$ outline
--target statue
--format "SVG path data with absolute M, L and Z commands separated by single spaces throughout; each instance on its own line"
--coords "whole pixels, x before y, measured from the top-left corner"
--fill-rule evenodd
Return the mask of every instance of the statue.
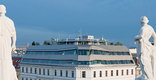
M 16 46 L 15 47 L 16 42 L 16 33 L 13 21 L 7 17 L 5 16 L 6 10 L 5 6 L 4 5 L 0 5 L 0 80 L 18 80 L 17 78 L 16 71 L 13 65 L 12 60 L 11 54 L 14 50 L 15 52 Z
M 137 79 L 139 80 L 156 80 L 156 59 L 155 61 L 156 57 L 155 58 L 156 54 L 156 35 L 154 29 L 149 25 L 148 24 L 149 21 L 147 17 L 145 16 L 144 15 L 141 19 L 141 23 L 142 27 L 139 33 L 140 34 L 135 37 L 135 41 L 138 41 L 137 54 L 139 59 L 140 65 L 142 71 L 142 75 Z M 154 45 L 152 45 L 150 41 L 148 40 L 152 37 L 153 37 Z

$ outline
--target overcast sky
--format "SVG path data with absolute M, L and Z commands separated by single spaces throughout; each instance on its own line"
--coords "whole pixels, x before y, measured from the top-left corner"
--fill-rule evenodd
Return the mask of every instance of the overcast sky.
M 59 38 L 74 37 L 80 33 L 80 32 L 84 35 L 93 35 L 98 38 L 103 37 L 109 40 L 114 41 L 119 41 L 123 43 L 125 45 L 130 47 L 134 45 L 134 37 L 138 32 L 141 27 L 140 24 L 140 17 L 144 15 L 148 17 L 150 21 L 149 24 L 152 25 L 155 30 L 156 30 L 156 0 L 1 0 L 3 5 L 4 3 L 7 8 L 7 16 L 11 18 L 14 22 L 16 27 L 17 33 L 17 44 L 20 45 L 26 44 L 28 42 L 35 41 L 42 42 L 45 40 L 50 40 L 50 38 Z

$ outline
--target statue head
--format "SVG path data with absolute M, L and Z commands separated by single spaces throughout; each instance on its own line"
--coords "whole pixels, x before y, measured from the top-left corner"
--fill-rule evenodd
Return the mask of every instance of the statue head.
M 141 24 L 143 25 L 148 24 L 149 21 L 147 17 L 146 16 L 142 16 L 141 19 Z
M 0 15 L 5 15 L 6 11 L 6 7 L 4 5 L 0 5 Z

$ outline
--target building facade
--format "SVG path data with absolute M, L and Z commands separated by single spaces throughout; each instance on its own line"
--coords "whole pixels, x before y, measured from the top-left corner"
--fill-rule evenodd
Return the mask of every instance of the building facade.
M 135 80 L 135 67 L 136 67 L 133 59 L 129 52 L 128 48 L 124 46 L 103 45 L 71 45 L 69 42 L 68 45 L 51 45 L 31 46 L 29 47 L 25 55 L 23 55 L 23 59 L 21 63 L 20 64 L 21 67 L 20 80 Z
M 27 48 L 23 46 L 17 46 L 16 51 L 18 53 L 12 53 L 12 58 L 13 64 L 16 70 L 18 79 L 20 80 L 20 65 L 19 65 L 22 59 L 22 55 L 25 54 Z

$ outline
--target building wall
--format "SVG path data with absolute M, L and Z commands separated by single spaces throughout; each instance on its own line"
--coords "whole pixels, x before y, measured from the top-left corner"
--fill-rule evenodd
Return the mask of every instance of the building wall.
M 21 61 L 22 58 L 20 57 L 12 57 L 14 67 L 17 69 L 21 68 L 19 66 L 19 65 Z
M 20 69 L 16 69 L 17 77 L 19 80 L 20 80 Z
M 128 66 L 112 67 L 96 67 L 92 68 L 78 67 L 65 67 L 51 66 L 35 65 L 26 65 L 22 64 L 21 67 L 21 73 L 20 80 L 135 80 L 135 66 Z M 86 74 L 85 73 L 85 78 L 82 77 L 82 73 L 84 70 Z M 74 71 L 74 77 L 72 77 L 72 71 Z M 35 75 L 35 68 L 37 68 L 37 72 Z M 100 78 L 100 71 L 102 72 L 102 76 Z M 66 76 L 66 71 L 68 71 L 68 76 Z M 61 77 L 60 70 L 62 70 L 62 75 Z M 41 74 L 39 73 L 39 69 L 41 69 Z M 57 73 L 56 77 L 55 75 L 55 69 Z M 94 70 L 96 74 L 95 76 L 97 77 L 94 77 Z M 44 75 L 43 69 L 45 69 L 45 73 Z M 131 72 L 132 68 L 133 70 L 133 75 Z M 49 72 L 49 76 L 48 74 L 48 70 L 50 70 Z M 124 71 L 122 76 L 122 70 Z M 118 71 L 118 76 L 117 73 L 117 69 Z M 128 71 L 128 76 L 127 73 L 127 69 Z M 106 74 L 106 70 L 107 72 L 107 77 Z M 111 71 L 113 71 L 112 75 L 111 72 Z M 32 67 L 32 71 L 31 73 L 31 69 Z M 23 68 L 25 69 L 22 69 Z
M 71 72 L 74 71 L 75 74 L 75 70 L 74 68 L 69 68 L 59 67 L 45 66 L 40 65 L 42 66 L 36 65 L 21 65 L 21 72 L 20 80 L 22 80 L 23 77 L 23 80 L 32 80 L 30 79 L 35 80 L 65 80 L 63 79 L 70 80 L 77 80 L 75 79 L 75 75 L 74 73 L 74 77 L 71 76 Z M 62 70 L 62 78 L 60 75 L 60 70 Z M 57 75 L 55 77 L 55 69 L 57 71 Z M 68 77 L 66 77 L 66 71 L 68 71 Z M 37 68 L 37 72 L 35 75 L 35 68 Z M 43 73 L 43 69 L 45 69 L 45 76 Z M 39 69 L 41 69 L 41 74 L 39 73 Z M 32 74 L 30 70 L 30 69 L 32 68 Z M 49 70 L 49 76 L 48 73 L 48 68 Z M 22 68 L 24 68 L 24 72 L 22 69 Z M 26 70 L 27 67 L 28 70 Z
M 95 68 L 77 68 L 76 70 L 77 74 L 75 75 L 77 75 L 76 80 L 135 80 L 135 66 L 127 66 L 123 67 L 119 66 L 121 67 L 109 67 Z M 86 78 L 83 78 L 82 75 L 82 71 L 86 71 Z M 100 78 L 100 70 L 102 72 L 102 76 Z M 96 77 L 94 77 L 94 70 L 96 74 Z M 111 77 L 111 71 L 113 71 L 113 75 Z M 118 71 L 118 76 L 116 73 L 117 69 Z M 122 69 L 124 72 L 123 76 L 122 74 Z M 131 70 L 133 70 L 133 74 L 132 75 Z M 127 73 L 127 69 L 128 71 L 128 76 Z M 107 77 L 106 74 L 106 70 L 107 72 Z

